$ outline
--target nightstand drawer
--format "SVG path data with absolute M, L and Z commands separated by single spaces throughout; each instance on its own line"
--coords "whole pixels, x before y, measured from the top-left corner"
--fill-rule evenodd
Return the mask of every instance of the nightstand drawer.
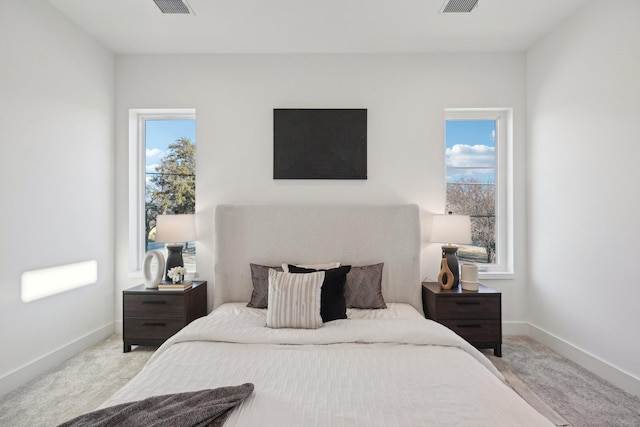
M 125 354 L 131 350 L 131 345 L 137 345 L 158 346 L 185 326 L 194 320 L 207 314 L 207 281 L 194 281 L 192 287 L 183 291 L 160 291 L 156 289 L 147 288 L 142 284 L 123 291 L 123 341 Z
M 124 325 L 123 336 L 125 340 L 148 339 L 156 339 L 165 340 L 176 333 L 186 325 L 183 319 L 163 319 L 141 318 L 128 318 Z
M 437 317 L 439 320 L 450 319 L 499 319 L 501 315 L 500 299 L 495 297 L 471 296 L 473 297 L 458 296 L 454 298 L 444 297 L 439 299 L 437 309 Z
M 185 308 L 185 298 L 181 295 L 176 295 L 156 293 L 152 295 L 126 295 L 124 299 L 123 308 L 124 317 L 166 318 L 184 318 Z
M 465 291 L 459 287 L 447 290 L 442 289 L 437 282 L 423 282 L 422 287 L 423 306 L 426 317 L 444 325 L 473 345 L 479 348 L 492 347 L 496 356 L 501 357 L 502 332 L 501 311 L 501 293 L 482 284 L 478 284 L 478 291 Z
M 484 320 L 442 320 L 441 323 L 472 344 L 486 343 L 490 343 L 501 340 L 501 329 L 498 321 Z

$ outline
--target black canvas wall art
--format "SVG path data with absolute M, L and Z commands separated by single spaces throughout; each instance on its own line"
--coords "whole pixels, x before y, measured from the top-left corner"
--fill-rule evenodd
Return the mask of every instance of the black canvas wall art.
M 274 109 L 274 179 L 367 179 L 367 109 Z

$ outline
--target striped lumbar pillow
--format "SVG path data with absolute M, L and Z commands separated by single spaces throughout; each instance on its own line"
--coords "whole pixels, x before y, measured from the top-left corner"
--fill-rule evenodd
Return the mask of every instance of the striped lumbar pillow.
M 269 269 L 269 284 L 267 318 L 267 326 L 274 328 L 303 328 L 308 329 L 319 328 L 323 322 L 320 314 L 321 294 L 321 288 L 324 280 L 325 272 L 306 274 L 295 274 L 279 272 Z

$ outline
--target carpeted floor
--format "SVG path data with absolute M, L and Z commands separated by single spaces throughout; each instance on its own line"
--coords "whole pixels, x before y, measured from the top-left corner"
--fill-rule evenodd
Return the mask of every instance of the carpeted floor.
M 575 427 L 590 426 L 640 426 L 640 399 L 626 393 L 557 354 L 530 338 L 519 336 L 504 336 L 503 358 L 495 358 L 490 351 L 484 352 L 505 376 L 510 385 L 544 414 L 558 425 L 569 424 Z M 123 353 L 121 336 L 114 335 L 105 341 L 87 350 L 54 369 L 0 399 L 0 426 L 25 427 L 55 426 L 63 422 L 94 409 L 122 386 L 139 371 L 155 349 L 135 346 L 131 353 Z
M 611 426 L 620 427 L 640 427 L 640 398 L 625 392 L 585 369 L 558 354 L 531 338 L 524 336 L 505 336 L 502 350 L 503 358 L 494 357 L 490 352 L 484 352 L 499 370 L 511 372 L 534 393 L 566 420 L 574 427 L 592 426 L 597 427 Z
M 56 426 L 68 420 L 93 410 L 105 401 L 131 378 L 136 375 L 156 348 L 142 347 L 134 347 L 130 353 L 123 354 L 122 335 L 114 335 L 103 342 L 86 350 L 45 374 L 4 396 L 0 400 L 0 427 L 39 427 Z

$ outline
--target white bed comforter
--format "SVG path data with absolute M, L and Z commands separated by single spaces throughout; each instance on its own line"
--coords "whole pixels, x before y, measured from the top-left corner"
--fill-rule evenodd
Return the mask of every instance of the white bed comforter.
M 326 323 L 318 330 L 272 329 L 265 327 L 265 310 L 248 309 L 237 304 L 223 304 L 208 316 L 194 321 L 159 348 L 141 372 L 102 406 L 109 406 L 156 395 L 249 383 L 255 384 L 255 392 L 233 412 L 225 426 L 537 426 L 551 424 L 505 384 L 501 375 L 483 355 L 447 328 L 423 318 L 368 318 L 339 320 Z

